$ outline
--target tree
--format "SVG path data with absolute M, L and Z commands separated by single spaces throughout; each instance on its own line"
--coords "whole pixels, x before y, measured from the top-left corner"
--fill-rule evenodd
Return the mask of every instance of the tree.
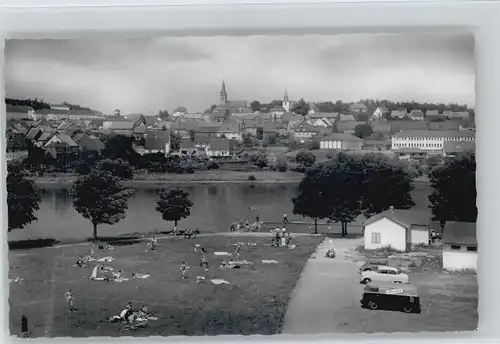
M 305 167 L 309 167 L 313 165 L 315 163 L 316 159 L 315 155 L 311 152 L 310 151 L 300 150 L 296 155 L 296 162 L 305 166 Z
M 318 234 L 317 223 L 319 219 L 327 218 L 330 214 L 330 203 L 323 192 L 326 181 L 325 179 L 325 175 L 321 169 L 318 169 L 308 172 L 299 185 L 298 197 L 292 198 L 293 206 L 293 214 L 301 215 L 304 217 L 310 217 L 314 222 L 314 233 Z
M 135 166 L 140 160 L 140 155 L 135 151 L 133 146 L 134 142 L 134 138 L 122 135 L 114 135 L 105 140 L 105 147 L 101 154 L 104 158 L 115 159 L 121 159 L 126 161 Z
M 369 120 L 369 116 L 368 113 L 360 113 L 356 114 L 356 120 L 360 122 L 367 122 Z
M 307 115 L 310 109 L 309 104 L 304 101 L 304 99 L 300 99 L 296 105 L 292 110 L 292 112 L 305 116 Z
M 8 164 L 8 171 L 6 180 L 7 188 L 8 220 L 8 231 L 15 229 L 22 229 L 28 224 L 37 220 L 35 213 L 39 208 L 39 202 L 42 200 L 38 189 L 32 180 L 28 179 L 26 174 L 22 166 L 19 162 L 13 162 Z
M 431 171 L 442 162 L 442 160 L 441 156 L 430 156 L 425 161 L 428 166 L 428 171 Z
M 94 169 L 87 175 L 79 177 L 73 185 L 72 190 L 73 205 L 76 211 L 91 222 L 93 226 L 93 240 L 98 241 L 97 228 L 99 224 L 108 224 L 112 225 L 118 223 L 121 219 L 125 218 L 125 214 L 128 207 L 128 201 L 132 194 L 132 190 L 124 187 L 120 184 L 120 179 L 112 175 L 109 171 Z
M 97 152 L 89 150 L 84 150 L 80 152 L 78 160 L 75 165 L 75 172 L 79 174 L 86 174 L 90 173 L 91 169 L 96 165 L 100 158 L 100 156 Z
M 243 145 L 249 147 L 253 146 L 253 138 L 251 134 L 249 133 L 247 133 L 243 135 Z
M 216 107 L 217 109 L 217 105 L 213 104 L 212 106 L 211 104 L 211 107 L 205 110 L 204 113 L 212 113 L 215 109 Z
M 97 164 L 97 169 L 104 170 L 110 172 L 114 176 L 119 178 L 128 180 L 133 178 L 133 170 L 129 163 L 121 159 L 112 160 L 110 159 L 106 159 L 101 161 Z
M 268 163 L 267 156 L 266 154 L 262 152 L 257 152 L 259 153 L 253 154 L 250 158 L 250 162 L 254 165 L 260 167 L 258 168 L 263 168 L 267 166 Z
M 364 124 L 360 124 L 356 125 L 355 130 L 355 135 L 358 137 L 363 139 L 364 138 L 368 137 L 373 134 L 373 129 L 371 125 L 367 123 L 362 123 Z
M 357 162 L 353 169 L 358 169 L 361 179 L 360 184 L 362 188 L 361 201 L 362 212 L 365 217 L 369 217 L 373 215 L 384 211 L 388 209 L 392 206 L 397 209 L 408 209 L 415 205 L 411 196 L 411 192 L 413 189 L 412 178 L 406 166 L 381 154 L 371 153 L 353 160 Z
M 190 215 L 190 209 L 193 205 L 192 201 L 189 198 L 189 193 L 183 189 L 175 188 L 170 190 L 162 189 L 160 192 L 158 201 L 155 210 L 161 213 L 163 220 L 168 221 L 174 221 L 176 227 L 179 220 L 186 218 Z
M 161 117 L 159 118 L 163 120 L 167 120 L 171 117 L 170 116 L 167 110 L 160 110 L 158 113 L 158 117 Z
M 261 104 L 260 102 L 255 100 L 256 101 L 251 102 L 250 105 L 252 112 L 259 111 L 261 108 Z
M 429 197 L 434 221 L 440 221 L 442 227 L 448 221 L 476 222 L 477 218 L 476 193 L 476 164 L 474 152 L 466 152 L 456 157 L 447 159 L 443 165 L 435 167 L 429 174 L 431 187 L 435 190 Z

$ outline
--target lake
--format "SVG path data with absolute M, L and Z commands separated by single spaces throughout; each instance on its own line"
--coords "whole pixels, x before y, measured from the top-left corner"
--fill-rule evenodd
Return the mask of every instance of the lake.
M 297 184 L 257 184 L 253 186 L 246 184 L 212 184 L 192 185 L 183 188 L 189 191 L 190 197 L 194 204 L 191 210 L 191 216 L 179 222 L 179 228 L 199 228 L 202 233 L 227 231 L 231 223 L 238 219 L 248 219 L 252 222 L 258 213 L 261 221 L 281 221 L 284 213 L 288 214 L 289 220 L 310 221 L 292 213 L 293 206 L 291 200 L 296 194 Z M 64 239 L 83 239 L 91 237 L 92 225 L 74 210 L 69 193 L 69 187 L 60 186 L 42 190 L 42 199 L 39 210 L 36 215 L 39 220 L 32 223 L 22 230 L 16 230 L 8 234 L 8 241 L 45 238 Z M 154 210 L 158 194 L 158 189 L 141 187 L 135 190 L 135 194 L 130 200 L 126 218 L 115 225 L 101 225 L 98 229 L 99 236 L 113 236 L 131 233 L 149 233 L 155 231 L 172 230 L 173 223 L 163 221 L 160 214 Z M 416 189 L 411 193 L 417 208 L 424 209 L 428 207 L 427 195 L 432 191 L 427 183 L 416 183 Z M 292 224 L 287 226 L 289 232 L 310 232 L 309 225 L 305 224 Z M 349 233 L 359 233 L 362 218 L 348 228 Z M 320 232 L 331 232 L 340 233 L 340 228 L 334 225 L 329 231 L 326 226 L 320 226 Z

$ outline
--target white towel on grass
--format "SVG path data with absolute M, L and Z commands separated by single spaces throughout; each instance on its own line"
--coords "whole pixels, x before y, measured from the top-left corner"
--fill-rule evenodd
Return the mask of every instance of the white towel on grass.
M 212 279 L 211 282 L 216 285 L 225 284 L 231 284 L 227 281 L 222 279 Z
M 276 264 L 279 262 L 275 260 L 262 260 L 262 263 L 265 264 Z

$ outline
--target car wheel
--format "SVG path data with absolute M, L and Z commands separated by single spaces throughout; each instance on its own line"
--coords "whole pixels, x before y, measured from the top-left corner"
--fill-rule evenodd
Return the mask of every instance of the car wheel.
M 371 271 L 371 268 L 366 268 L 362 271 Z
M 372 301 L 370 301 L 368 305 L 370 309 L 374 310 L 378 309 L 378 304 L 376 302 Z
M 364 278 L 363 281 L 364 284 L 366 284 L 372 281 L 370 280 L 372 279 L 366 278 Z
M 403 308 L 404 312 L 407 313 L 411 313 L 413 310 L 411 306 L 407 306 Z
M 392 283 L 397 283 L 401 284 L 403 282 L 399 281 L 395 281 Z

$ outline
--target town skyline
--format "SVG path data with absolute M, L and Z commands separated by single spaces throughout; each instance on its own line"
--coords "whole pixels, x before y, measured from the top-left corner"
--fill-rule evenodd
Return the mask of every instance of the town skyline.
M 362 99 L 387 99 L 395 102 L 410 101 L 436 103 L 457 103 L 474 107 L 474 41 L 471 35 L 384 34 L 380 35 L 336 35 L 221 37 L 206 38 L 194 37 L 180 38 L 115 40 L 111 42 L 82 40 L 12 40 L 6 42 L 6 96 L 10 98 L 38 98 L 50 103 L 70 102 L 108 113 L 117 108 L 124 113 L 138 113 L 153 114 L 161 110 L 173 111 L 177 106 L 185 106 L 189 112 L 202 112 L 213 104 L 219 104 L 221 83 L 225 82 L 229 100 L 238 100 L 268 102 L 282 99 L 286 89 L 291 100 L 304 99 L 309 102 L 335 101 L 356 102 Z

